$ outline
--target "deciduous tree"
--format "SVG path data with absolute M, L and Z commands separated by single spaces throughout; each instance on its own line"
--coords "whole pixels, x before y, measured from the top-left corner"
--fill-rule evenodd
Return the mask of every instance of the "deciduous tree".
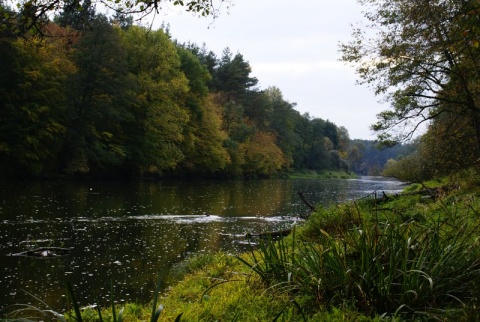
M 375 33 L 360 29 L 353 30 L 353 39 L 350 43 L 342 45 L 343 60 L 356 64 L 361 83 L 372 86 L 376 94 L 385 95 L 392 108 L 378 114 L 378 122 L 371 127 L 378 132 L 379 139 L 386 143 L 393 143 L 409 139 L 422 124 L 438 117 L 446 112 L 468 119 L 473 128 L 476 148 L 480 147 L 480 105 L 478 92 L 480 76 L 480 6 L 478 1 L 469 0 L 400 1 L 396 0 L 360 0 L 366 11 L 366 17 L 370 22 L 369 29 Z M 452 129 L 461 123 L 455 124 L 456 118 L 452 118 Z
M 98 16 L 90 22 L 91 28 L 85 31 L 82 38 L 75 47 L 72 58 L 76 65 L 77 71 L 70 79 L 68 89 L 68 136 L 64 145 L 63 157 L 65 158 L 65 170 L 70 173 L 84 173 L 94 169 L 104 169 L 111 166 L 120 166 L 128 155 L 124 143 L 123 122 L 130 117 L 127 108 L 134 98 L 130 88 L 131 83 L 126 62 L 126 53 L 121 44 L 119 32 L 110 25 L 104 16 Z
M 2 169 L 10 174 L 31 175 L 48 175 L 56 172 L 56 157 L 60 150 L 66 130 L 64 120 L 66 97 L 65 86 L 67 78 L 73 71 L 74 67 L 67 59 L 60 40 L 47 42 L 37 37 L 31 37 L 24 39 L 0 39 L 0 104 L 0 162 Z
M 184 128 L 182 149 L 185 157 L 180 167 L 189 172 L 198 174 L 213 173 L 222 169 L 229 163 L 230 159 L 228 154 L 223 144 L 228 135 L 222 129 L 222 107 L 216 104 L 213 100 L 212 95 L 209 95 L 207 84 L 211 77 L 207 70 L 206 66 L 201 64 L 198 58 L 190 51 L 182 47 L 178 47 L 178 51 L 181 62 L 181 68 L 188 80 L 189 91 L 185 95 L 185 104 L 188 109 L 189 118 L 188 122 Z
M 157 173 L 174 167 L 185 158 L 181 150 L 184 128 L 188 121 L 188 115 L 185 105 L 185 98 L 188 92 L 188 81 L 180 66 L 181 62 L 174 44 L 162 30 L 150 31 L 140 27 L 134 26 L 125 31 L 123 42 L 128 54 L 128 63 L 130 71 L 135 77 L 135 102 L 130 109 L 134 117 L 128 128 L 129 138 L 128 142 L 130 163 L 136 170 L 153 172 Z
M 276 173 L 286 166 L 287 162 L 282 152 L 275 143 L 275 135 L 271 133 L 258 131 L 252 137 L 252 138 L 243 144 L 245 148 L 245 163 L 243 166 L 245 175 L 257 175 L 270 176 Z

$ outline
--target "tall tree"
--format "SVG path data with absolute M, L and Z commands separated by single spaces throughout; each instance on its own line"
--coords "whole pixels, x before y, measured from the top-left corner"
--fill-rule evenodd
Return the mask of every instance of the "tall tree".
M 311 120 L 311 127 L 310 136 L 307 138 L 309 146 L 307 157 L 307 164 L 309 169 L 322 170 L 329 168 L 331 164 L 330 161 L 328 151 L 332 150 L 334 146 L 330 139 L 327 137 L 325 135 L 326 122 L 321 119 L 315 118 Z
M 458 116 L 451 113 L 443 113 L 432 122 L 426 134 L 421 137 L 419 145 L 419 155 L 429 172 L 430 177 L 436 176 L 436 177 L 448 175 L 454 172 L 465 168 L 477 162 L 477 150 L 471 147 L 476 147 L 475 140 L 475 134 L 468 118 L 458 118 Z M 457 124 L 454 128 L 449 126 L 453 123 Z
M 288 162 L 289 167 L 293 162 L 294 152 L 300 143 L 297 135 L 295 132 L 295 125 L 299 115 L 297 111 L 293 110 L 296 104 L 285 101 L 279 88 L 274 87 L 270 87 L 262 93 L 264 94 L 271 105 L 271 115 L 270 127 L 277 135 L 277 144 L 284 154 Z
M 136 77 L 135 92 L 135 102 L 130 109 L 134 117 L 128 127 L 129 162 L 134 171 L 159 173 L 168 169 L 172 169 L 185 158 L 181 148 L 181 143 L 183 139 L 184 129 L 189 119 L 185 104 L 185 98 L 188 92 L 188 80 L 180 68 L 181 62 L 174 44 L 162 30 L 150 31 L 140 27 L 134 26 L 124 32 L 123 42 L 128 52 L 128 64 L 130 72 Z
M 222 125 L 221 106 L 216 105 L 208 91 L 207 84 L 211 77 L 207 70 L 206 66 L 201 64 L 198 58 L 189 50 L 182 47 L 178 47 L 178 51 L 181 62 L 181 68 L 188 80 L 189 90 L 185 95 L 185 104 L 188 109 L 189 118 L 188 122 L 184 128 L 184 137 L 182 150 L 185 156 L 181 166 L 185 170 L 191 173 L 203 174 L 204 173 L 213 173 L 224 168 L 229 161 L 229 156 L 222 144 L 228 135 L 221 129 Z
M 218 66 L 213 74 L 213 91 L 225 92 L 228 96 L 229 100 L 235 100 L 240 103 L 242 99 L 244 99 L 247 92 L 254 89 L 258 82 L 256 78 L 250 76 L 251 68 L 248 62 L 244 60 L 243 56 L 238 52 L 234 57 L 233 55 L 228 47 L 225 48 L 221 59 Z
M 64 111 L 66 100 L 65 86 L 68 75 L 73 72 L 74 67 L 67 59 L 61 39 L 52 39 L 48 41 L 35 37 L 24 39 L 20 38 L 15 40 L 0 38 L 0 58 L 2 62 L 0 69 L 0 163 L 5 174 L 34 175 L 48 175 L 56 172 L 56 158 L 59 152 L 65 132 L 64 119 Z
M 72 58 L 77 67 L 77 71 L 69 83 L 69 91 L 68 136 L 64 146 L 65 170 L 70 173 L 86 173 L 93 169 L 104 169 L 111 166 L 120 166 L 126 158 L 126 150 L 124 143 L 123 123 L 129 116 L 127 109 L 133 98 L 130 87 L 131 83 L 126 62 L 126 53 L 121 44 L 119 32 L 110 25 L 104 16 L 99 16 L 91 22 L 91 29 L 85 31 L 82 39 L 76 46 Z
M 81 31 L 87 29 L 89 26 L 91 21 L 93 21 L 95 17 L 95 9 L 91 1 L 92 0 L 84 0 L 79 2 L 78 0 L 68 0 L 64 2 L 62 10 L 58 16 L 56 16 L 54 21 L 58 24 L 63 27 L 67 27 L 68 26 L 76 30 Z
M 246 142 L 242 144 L 245 150 L 245 163 L 243 164 L 244 174 L 248 176 L 253 175 L 270 176 L 285 168 L 287 161 L 282 152 L 275 143 L 275 135 L 267 132 L 258 131 Z
M 133 26 L 133 17 L 130 15 L 125 14 L 120 12 L 116 12 L 114 16 L 111 19 L 111 23 L 115 25 L 118 25 L 121 29 L 125 30 Z
M 343 60 L 357 64 L 357 72 L 360 76 L 360 83 L 372 85 L 376 94 L 386 94 L 387 98 L 392 104 L 392 108 L 379 114 L 377 123 L 371 127 L 378 132 L 379 139 L 386 143 L 398 142 L 410 138 L 422 123 L 434 119 L 447 112 L 466 116 L 472 125 L 478 157 L 480 152 L 480 105 L 478 93 L 480 74 L 480 47 L 479 43 L 480 31 L 480 6 L 477 0 L 455 0 L 415 1 L 411 2 L 392 0 L 363 0 L 359 2 L 367 8 L 366 16 L 371 23 L 370 27 L 378 31 L 370 38 L 368 33 L 359 29 L 354 31 L 352 42 L 342 45 Z M 451 118 L 454 124 L 456 118 Z

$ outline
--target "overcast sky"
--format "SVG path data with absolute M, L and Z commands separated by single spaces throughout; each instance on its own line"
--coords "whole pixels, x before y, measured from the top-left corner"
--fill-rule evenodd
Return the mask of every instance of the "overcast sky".
M 375 96 L 368 88 L 355 84 L 357 77 L 353 68 L 340 62 L 339 43 L 351 40 L 352 24 L 363 21 L 362 8 L 353 0 L 322 1 L 318 0 L 259 0 L 255 1 L 235 0 L 231 9 L 223 8 L 218 19 L 195 17 L 175 7 L 163 9 L 154 19 L 154 29 L 158 28 L 162 22 L 169 24 L 171 37 L 181 42 L 193 42 L 200 46 L 205 42 L 207 49 L 212 51 L 220 58 L 224 48 L 229 47 L 233 54 L 240 53 L 252 68 L 252 76 L 258 78 L 261 90 L 273 85 L 280 89 L 285 100 L 297 103 L 296 109 L 302 114 L 308 112 L 311 116 L 330 120 L 338 126 L 346 127 L 352 139 L 376 139 L 369 126 L 376 121 L 376 114 L 388 107 L 379 103 L 380 98 Z

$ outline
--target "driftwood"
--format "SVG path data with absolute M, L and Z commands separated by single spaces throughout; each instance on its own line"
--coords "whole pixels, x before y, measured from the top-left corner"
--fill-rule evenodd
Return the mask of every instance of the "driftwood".
M 24 251 L 23 252 L 15 253 L 10 254 L 10 256 L 21 256 L 32 257 L 47 258 L 63 256 L 70 254 L 72 248 L 54 247 L 41 247 L 35 249 Z
M 273 231 L 261 233 L 254 234 L 250 233 L 248 233 L 244 236 L 247 238 L 272 238 L 283 237 L 289 235 L 292 231 L 292 229 L 287 229 L 285 230 Z
M 297 192 L 297 193 L 300 197 L 303 202 L 308 206 L 311 211 L 315 211 L 316 209 L 311 203 L 307 201 L 303 194 L 303 192 L 299 192 L 301 191 Z

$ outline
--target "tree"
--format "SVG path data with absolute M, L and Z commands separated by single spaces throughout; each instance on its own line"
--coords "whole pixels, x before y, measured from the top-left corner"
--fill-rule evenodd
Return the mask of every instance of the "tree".
M 112 24 L 117 25 L 122 29 L 125 30 L 133 26 L 133 17 L 130 15 L 125 14 L 120 12 L 116 12 L 115 14 L 110 20 Z
M 228 135 L 221 129 L 222 125 L 221 107 L 214 103 L 212 95 L 209 95 L 207 84 L 211 77 L 207 70 L 206 66 L 201 64 L 198 58 L 190 51 L 181 47 L 177 48 L 181 63 L 181 68 L 188 80 L 189 91 L 185 95 L 185 104 L 188 109 L 189 118 L 183 133 L 184 138 L 182 148 L 185 158 L 180 166 L 188 172 L 201 173 L 213 173 L 224 168 L 230 161 L 229 155 L 222 144 Z
M 452 122 L 451 118 L 458 117 L 449 113 L 444 113 L 433 121 L 428 130 L 420 139 L 419 148 L 419 154 L 422 158 L 425 165 L 429 170 L 431 177 L 448 175 L 454 172 L 468 167 L 477 162 L 477 150 L 471 147 L 476 147 L 475 140 L 475 135 L 472 127 L 466 118 L 455 120 L 456 126 L 452 128 L 448 128 Z
M 267 99 L 271 105 L 272 112 L 270 114 L 271 119 L 270 122 L 270 128 L 276 132 L 277 136 L 277 144 L 284 154 L 289 166 L 293 163 L 294 152 L 299 143 L 298 137 L 295 132 L 295 123 L 299 116 L 298 112 L 294 110 L 295 104 L 284 100 L 280 89 L 274 87 L 270 87 L 262 93 Z
M 337 126 L 333 123 L 327 120 L 328 121 L 325 121 L 323 126 L 324 128 L 324 135 L 331 141 L 333 146 L 328 150 L 338 150 L 339 146 L 339 135 L 337 130 Z
M 218 66 L 213 73 L 212 90 L 216 92 L 223 92 L 227 94 L 229 100 L 234 100 L 238 102 L 245 98 L 246 93 L 257 85 L 258 81 L 255 77 L 250 77 L 251 68 L 248 62 L 244 60 L 243 56 L 238 53 L 234 56 L 228 47 L 225 48 L 221 59 Z
M 75 30 L 81 31 L 87 29 L 89 26 L 90 22 L 94 20 L 95 16 L 95 9 L 92 4 L 91 0 L 84 0 L 80 2 L 76 0 L 66 0 L 63 5 L 63 9 L 59 15 L 55 17 L 55 22 L 59 25 L 63 27 L 69 26 Z
M 348 153 L 348 158 L 347 156 L 350 165 L 350 169 L 354 172 L 357 173 L 361 173 L 362 156 L 363 152 L 365 149 L 365 145 L 360 142 L 356 141 L 358 142 L 351 143 L 349 144 Z
M 72 59 L 76 65 L 78 71 L 70 78 L 68 89 L 69 95 L 68 126 L 68 135 L 65 141 L 63 154 L 65 169 L 68 173 L 86 173 L 94 169 L 103 169 L 113 166 L 120 166 L 124 161 L 127 155 L 124 138 L 123 127 L 125 120 L 130 118 L 127 108 L 133 100 L 133 95 L 131 91 L 131 82 L 126 62 L 126 53 L 121 44 L 119 32 L 110 25 L 104 16 L 97 16 L 95 20 L 90 21 L 91 28 L 84 32 L 82 39 L 78 42 L 72 55 Z
M 272 133 L 257 131 L 252 137 L 252 138 L 245 143 L 243 143 L 245 151 L 245 163 L 243 166 L 245 175 L 253 175 L 270 176 L 284 168 L 287 162 L 282 152 L 275 143 L 275 137 Z
M 315 118 L 310 121 L 311 125 L 311 130 L 310 135 L 308 138 L 309 148 L 307 158 L 307 164 L 309 169 L 321 170 L 329 168 L 331 164 L 329 158 L 328 152 L 334 148 L 333 142 L 327 137 L 325 135 L 326 122 L 323 119 Z
M 342 60 L 356 64 L 361 84 L 370 84 L 377 95 L 385 95 L 392 105 L 391 109 L 381 112 L 378 116 L 378 122 L 372 126 L 381 141 L 387 144 L 404 141 L 412 137 L 422 124 L 434 119 L 447 112 L 451 113 L 462 118 L 451 118 L 451 128 L 455 127 L 456 120 L 467 118 L 472 126 L 475 137 L 477 152 L 480 145 L 480 105 L 478 93 L 480 73 L 480 9 L 478 1 L 470 0 L 403 1 L 389 0 L 361 0 L 360 3 L 369 9 L 365 15 L 371 23 L 370 28 L 379 30 L 369 39 L 367 33 L 359 29 L 353 31 L 353 41 L 340 47 L 343 53 Z
M 189 119 L 185 104 L 185 98 L 188 92 L 188 80 L 180 68 L 181 62 L 174 44 L 162 30 L 150 31 L 137 26 L 133 26 L 123 33 L 123 43 L 127 51 L 127 61 L 130 72 L 135 78 L 133 89 L 135 93 L 135 101 L 130 110 L 133 116 L 126 129 L 128 136 L 128 161 L 133 171 L 142 173 L 147 172 L 156 173 L 175 168 L 185 157 L 181 149 L 181 144 L 183 140 L 184 129 Z
M 0 39 L 0 92 L 0 164 L 5 174 L 13 174 L 34 176 L 43 175 L 50 175 L 56 171 L 56 159 L 61 147 L 66 130 L 64 122 L 64 112 L 66 100 L 65 85 L 68 77 L 74 70 L 74 66 L 66 58 L 64 43 L 59 38 L 55 39 L 43 40 L 36 37 L 30 37 L 26 39 Z
M 431 178 L 430 174 L 426 171 L 427 168 L 424 163 L 425 160 L 422 157 L 418 152 L 412 154 L 402 158 L 398 160 L 389 159 L 386 164 L 385 168 L 381 174 L 384 176 L 396 178 L 403 181 L 410 182 L 417 182 L 429 179 Z

